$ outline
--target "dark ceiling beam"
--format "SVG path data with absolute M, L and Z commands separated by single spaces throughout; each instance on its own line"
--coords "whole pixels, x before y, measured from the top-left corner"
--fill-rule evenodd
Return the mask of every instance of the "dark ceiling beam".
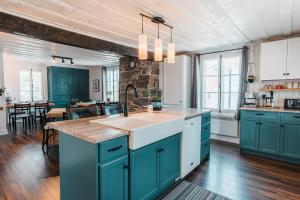
M 111 42 L 77 33 L 65 30 L 47 25 L 39 23 L 12 15 L 6 13 L 0 12 L 0 31 L 4 32 L 33 38 L 66 45 L 82 48 L 98 51 L 105 52 L 110 52 L 125 56 L 137 57 L 137 49 L 130 47 Z M 150 57 L 152 57 L 152 53 L 149 53 Z

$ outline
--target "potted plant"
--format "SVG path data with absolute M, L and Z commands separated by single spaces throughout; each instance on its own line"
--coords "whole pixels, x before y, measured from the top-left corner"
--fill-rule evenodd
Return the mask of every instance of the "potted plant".
M 152 90 L 151 91 L 151 101 L 153 106 L 153 110 L 157 111 L 161 111 L 162 109 L 162 100 L 161 102 L 162 94 L 162 90 L 158 89 L 154 89 Z
M 12 99 L 10 95 L 8 95 L 4 98 L 6 99 L 6 104 L 9 105 L 12 103 Z
M 5 88 L 0 88 L 0 96 L 2 96 L 5 91 Z

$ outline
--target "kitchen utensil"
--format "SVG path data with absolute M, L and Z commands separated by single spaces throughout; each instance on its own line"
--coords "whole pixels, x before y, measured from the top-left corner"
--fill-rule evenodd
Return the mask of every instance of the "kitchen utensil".
M 299 86 L 298 82 L 294 82 L 293 85 L 294 90 L 295 89 L 299 88 Z

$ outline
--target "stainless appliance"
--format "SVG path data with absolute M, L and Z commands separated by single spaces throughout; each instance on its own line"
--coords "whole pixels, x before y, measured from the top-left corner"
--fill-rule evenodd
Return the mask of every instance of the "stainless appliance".
M 300 99 L 285 99 L 284 102 L 284 108 L 287 109 L 299 109 L 300 111 Z
M 255 107 L 257 102 L 256 95 L 254 92 L 245 92 L 244 105 L 245 106 L 249 106 L 253 107 L 251 106 Z

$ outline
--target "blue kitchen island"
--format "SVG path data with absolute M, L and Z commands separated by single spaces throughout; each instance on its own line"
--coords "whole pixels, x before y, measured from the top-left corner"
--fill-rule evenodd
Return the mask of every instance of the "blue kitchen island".
M 167 137 L 134 149 L 132 148 L 133 144 L 130 140 L 130 131 L 108 127 L 100 124 L 92 123 L 92 120 L 100 120 L 104 117 L 97 117 L 68 121 L 50 123 L 50 127 L 54 128 L 60 132 L 59 138 L 60 168 L 60 191 L 62 200 L 100 199 L 104 200 L 117 199 L 123 200 L 154 199 L 158 197 L 174 185 L 180 176 L 180 166 L 181 142 L 182 132 L 175 132 Z M 188 113 L 188 117 L 195 116 L 201 116 L 204 112 L 196 111 L 198 112 Z M 183 120 L 187 117 L 187 113 L 182 113 Z M 205 112 L 205 123 L 209 115 Z M 209 149 L 205 149 L 205 155 L 209 154 Z M 196 151 L 201 151 L 202 146 Z

